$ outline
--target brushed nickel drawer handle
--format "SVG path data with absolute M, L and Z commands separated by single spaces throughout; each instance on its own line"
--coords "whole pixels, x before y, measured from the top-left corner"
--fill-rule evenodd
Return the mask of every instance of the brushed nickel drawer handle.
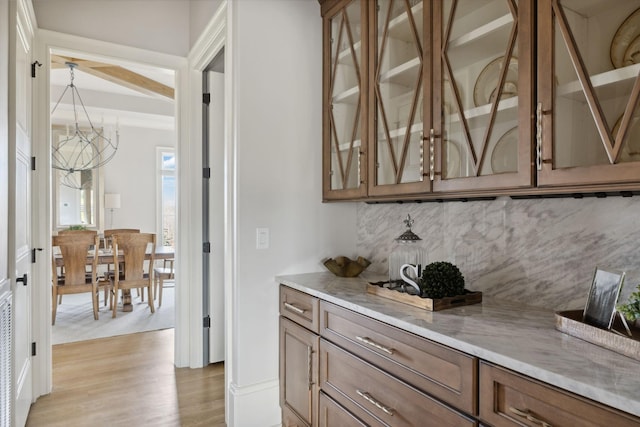
M 395 410 L 394 409 L 384 405 L 379 402 L 371 396 L 368 392 L 364 392 L 358 389 L 357 391 L 356 389 L 357 394 L 362 397 L 367 401 L 375 406 L 380 409 L 388 415 L 393 416 L 395 412 Z
M 371 346 L 384 352 L 391 355 L 394 354 L 394 349 L 391 349 L 387 347 L 381 345 L 371 340 L 370 338 L 366 337 L 356 336 L 357 340 Z
M 529 421 L 542 426 L 543 427 L 553 427 L 548 423 L 535 417 L 530 413 L 528 409 L 522 410 L 519 409 L 514 407 L 509 407 L 509 411 L 516 415 L 520 417 L 525 418 Z
M 284 303 L 285 308 L 286 308 L 296 313 L 300 314 L 304 314 L 306 310 L 299 308 L 289 303 L 285 302 Z

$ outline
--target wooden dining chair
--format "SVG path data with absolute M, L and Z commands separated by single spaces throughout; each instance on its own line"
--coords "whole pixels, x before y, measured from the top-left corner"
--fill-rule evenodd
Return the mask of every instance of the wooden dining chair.
M 57 232 L 58 235 L 77 235 L 81 234 L 88 235 L 97 235 L 97 230 L 77 229 L 64 229 Z M 64 277 L 64 266 L 61 266 L 59 272 L 58 277 Z M 62 304 L 62 295 L 58 295 L 58 304 Z M 90 275 L 90 269 L 87 269 L 87 274 Z M 105 295 L 105 306 L 106 304 L 106 293 Z
M 112 248 L 112 237 L 114 234 L 133 233 L 140 233 L 140 229 L 128 228 L 122 228 L 120 229 L 108 229 L 104 230 L 103 234 L 104 240 L 103 238 L 104 247 L 105 249 Z M 104 276 L 108 279 L 114 272 L 114 270 L 111 265 L 112 264 L 107 264 L 107 270 Z M 123 267 L 122 262 L 120 266 L 120 271 L 123 271 Z
M 174 259 L 163 259 L 163 267 L 158 267 L 154 268 L 154 275 L 155 287 L 154 291 L 158 298 L 158 307 L 160 307 L 162 303 L 162 298 L 164 283 L 165 280 L 174 280 Z
M 53 274 L 52 279 L 52 325 L 55 325 L 59 295 L 83 293 L 90 293 L 93 305 L 94 319 L 98 320 L 99 307 L 98 302 L 98 293 L 102 288 L 111 289 L 111 283 L 100 279 L 97 273 L 98 263 L 98 258 L 95 250 L 100 242 L 98 234 L 78 233 L 60 235 L 52 237 L 52 246 L 59 249 L 60 254 L 65 269 L 63 276 L 58 276 L 56 260 L 54 255 L 52 261 Z M 86 270 L 88 264 L 91 271 Z
M 112 239 L 112 245 L 115 269 L 114 274 L 109 276 L 111 282 L 113 287 L 113 292 L 116 298 L 112 308 L 113 312 L 112 317 L 116 318 L 118 291 L 122 290 L 124 295 L 124 290 L 137 289 L 147 289 L 148 293 L 148 304 L 152 313 L 155 312 L 153 297 L 153 268 L 155 257 L 155 250 L 156 236 L 152 233 L 123 233 L 121 234 L 113 234 Z M 124 263 L 118 263 L 118 257 L 121 252 L 124 258 Z M 148 262 L 144 262 L 146 257 Z

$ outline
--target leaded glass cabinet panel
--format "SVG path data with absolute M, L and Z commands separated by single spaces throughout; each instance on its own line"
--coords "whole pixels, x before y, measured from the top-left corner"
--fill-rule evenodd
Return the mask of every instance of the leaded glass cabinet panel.
M 369 116 L 373 123 L 370 127 L 372 144 L 371 153 L 369 195 L 418 193 L 430 190 L 430 182 L 425 176 L 425 166 L 429 163 L 428 154 L 424 150 L 424 122 L 430 110 L 424 108 L 425 93 L 429 99 L 430 77 L 429 39 L 425 35 L 429 28 L 430 3 L 419 0 L 377 0 L 369 15 L 374 35 L 374 44 L 371 49 L 373 72 L 371 91 L 372 109 Z
M 366 0 L 341 1 L 323 18 L 324 48 L 324 103 L 323 137 L 324 141 L 323 166 L 324 173 L 323 184 L 323 195 L 325 199 L 357 198 L 366 196 L 366 114 L 367 60 L 367 48 Z
M 637 106 L 640 93 L 640 0 L 615 1 L 607 0 L 542 0 L 538 2 L 539 14 L 538 45 L 549 47 L 538 51 L 538 96 L 537 113 L 539 120 L 539 133 L 538 146 L 540 157 L 537 165 L 539 186 L 607 184 L 618 183 L 617 189 L 624 189 L 624 184 L 640 181 L 640 111 Z
M 533 19 L 532 1 L 524 0 L 444 0 L 432 2 L 434 19 L 437 24 L 434 33 L 434 95 L 434 117 L 438 117 L 428 135 L 430 147 L 435 147 L 435 170 L 430 170 L 430 177 L 434 182 L 434 191 L 440 192 L 525 187 L 533 186 L 532 155 L 532 89 L 533 67 L 531 42 Z

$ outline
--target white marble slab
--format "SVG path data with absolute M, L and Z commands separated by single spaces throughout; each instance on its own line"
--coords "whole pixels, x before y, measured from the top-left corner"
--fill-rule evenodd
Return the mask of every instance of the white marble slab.
M 366 293 L 366 277 L 351 279 L 339 278 L 330 273 L 312 273 L 298 275 L 276 277 L 276 281 L 325 300 L 408 331 L 529 376 L 555 386 L 635 415 L 640 417 L 640 362 L 559 332 L 555 329 L 554 312 L 548 309 L 524 305 L 516 302 L 483 297 L 483 303 L 435 312 L 429 312 Z M 370 275 L 371 282 L 381 278 Z
M 596 266 L 628 271 L 622 296 L 624 301 L 640 282 L 640 196 L 627 198 L 619 197 L 573 199 L 569 198 L 555 199 L 516 200 L 504 197 L 491 201 L 450 202 L 444 203 L 369 204 L 361 203 L 357 205 L 357 254 L 342 254 L 347 256 L 362 255 L 373 263 L 367 270 L 386 274 L 388 257 L 396 243 L 394 239 L 404 232 L 403 220 L 409 213 L 415 222 L 412 230 L 423 239 L 422 243 L 428 251 L 429 261 L 448 261 L 457 265 L 465 277 L 468 288 L 495 297 L 558 310 L 579 309 L 584 307 L 593 275 Z

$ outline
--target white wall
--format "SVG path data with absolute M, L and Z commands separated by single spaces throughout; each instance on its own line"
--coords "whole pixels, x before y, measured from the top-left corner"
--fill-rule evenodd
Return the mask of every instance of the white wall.
M 276 425 L 280 420 L 277 390 L 278 364 L 278 284 L 273 280 L 276 274 L 325 270 L 320 260 L 326 257 L 340 255 L 354 256 L 356 236 L 356 207 L 351 204 L 321 204 L 321 129 L 322 53 L 320 8 L 317 0 L 244 0 L 229 3 L 232 31 L 230 49 L 233 73 L 234 141 L 237 152 L 236 273 L 233 308 L 233 357 L 230 425 Z M 256 250 L 256 227 L 269 227 L 271 240 L 268 250 Z
M 224 1 L 222 0 L 189 0 L 190 10 L 190 14 L 189 35 L 190 47 L 192 47 L 207 25 L 214 15 L 216 11 Z
M 190 47 L 189 39 L 190 1 L 178 0 L 120 0 L 98 1 L 76 0 L 32 0 L 39 28 L 145 49 L 186 57 Z
M 156 147 L 173 147 L 176 136 L 172 131 L 133 127 L 120 127 L 120 141 L 119 148 L 113 159 L 104 166 L 104 193 L 121 193 L 121 208 L 114 210 L 113 228 L 138 228 L 144 232 L 156 232 L 156 185 L 157 181 L 156 160 Z M 110 228 L 111 212 L 107 210 L 104 217 L 106 228 Z

